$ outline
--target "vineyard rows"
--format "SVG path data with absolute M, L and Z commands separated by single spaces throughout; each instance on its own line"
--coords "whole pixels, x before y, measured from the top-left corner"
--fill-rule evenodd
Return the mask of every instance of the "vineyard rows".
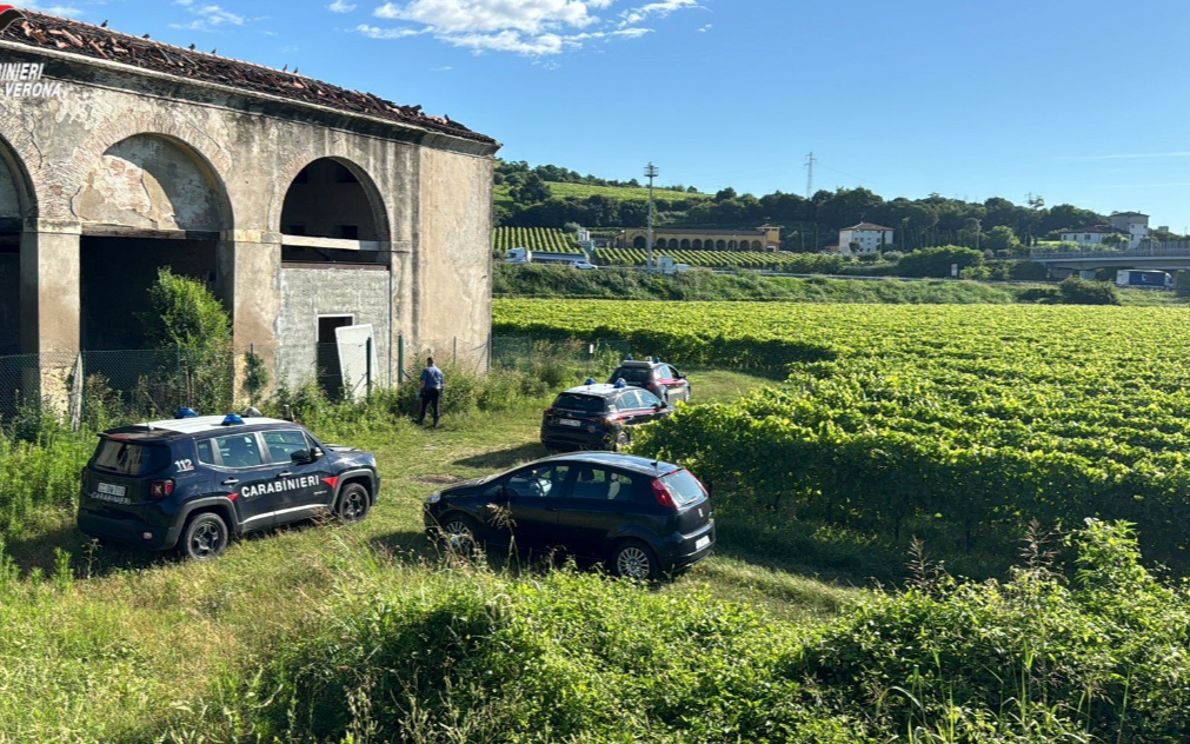
M 514 247 L 523 247 L 536 251 L 582 254 L 573 234 L 557 228 L 523 227 L 498 227 L 493 232 L 493 250 L 503 255 Z
M 671 256 L 676 262 L 688 264 L 693 267 L 722 268 L 767 269 L 794 273 L 827 272 L 838 270 L 844 261 L 837 255 L 778 252 L 738 251 L 717 251 L 657 249 L 654 256 Z M 605 248 L 597 250 L 596 259 L 602 265 L 644 266 L 647 254 L 644 249 Z
M 1056 306 L 924 306 L 501 300 L 495 307 L 500 331 L 591 338 L 625 338 L 639 353 L 658 353 L 677 363 L 789 370 L 787 385 L 755 393 L 730 406 L 687 406 L 643 435 L 637 447 L 648 455 L 689 463 L 733 498 L 774 508 L 791 517 L 809 516 L 906 540 L 916 533 L 968 550 L 978 546 L 1006 549 L 1034 516 L 1049 525 L 1075 526 L 1090 516 L 1137 522 L 1148 557 L 1185 567 L 1190 563 L 1190 338 L 1190 310 Z

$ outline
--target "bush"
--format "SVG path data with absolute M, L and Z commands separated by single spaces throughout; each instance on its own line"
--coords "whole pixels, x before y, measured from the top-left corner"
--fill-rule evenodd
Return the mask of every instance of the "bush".
M 1075 554 L 1072 584 L 1038 532 L 1026 546 L 1024 563 L 1005 582 L 961 583 L 924 561 L 906 592 L 872 594 L 824 628 L 812 630 L 722 601 L 695 587 L 664 594 L 595 576 L 558 572 L 533 580 L 508 580 L 481 571 L 439 574 L 408 588 L 399 572 L 374 596 L 351 600 L 324 618 L 309 638 L 297 638 L 227 689 L 226 699 L 203 707 L 216 711 L 229 707 L 230 729 L 216 739 L 279 741 L 354 741 L 359 731 L 376 741 L 643 742 L 869 742 L 897 740 L 910 731 L 916 741 L 1023 742 L 1062 741 L 1183 742 L 1190 731 L 1190 594 L 1159 582 L 1140 565 L 1135 536 L 1127 526 L 1093 522 L 1066 541 Z
M 898 273 L 904 276 L 915 277 L 934 277 L 941 278 L 950 277 L 952 266 L 957 264 L 960 270 L 970 267 L 982 266 L 985 256 L 979 251 L 969 248 L 957 246 L 941 246 L 922 249 L 906 254 L 901 258 L 897 265 Z
M 1120 300 L 1114 285 L 1103 282 L 1088 281 L 1072 275 L 1060 283 L 1058 287 L 1062 302 L 1066 304 L 1087 305 L 1120 305 Z
M 1017 300 L 1023 303 L 1048 304 L 1056 304 L 1060 303 L 1062 298 L 1059 289 L 1055 287 L 1030 287 L 1019 292 Z

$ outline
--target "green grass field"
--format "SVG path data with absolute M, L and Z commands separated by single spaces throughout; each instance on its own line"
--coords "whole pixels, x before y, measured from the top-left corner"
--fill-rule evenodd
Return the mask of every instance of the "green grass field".
M 383 500 L 365 522 L 349 527 L 334 525 L 294 527 L 241 540 L 216 562 L 199 564 L 93 545 L 74 529 L 71 512 L 48 513 L 6 546 L 10 570 L 0 573 L 0 742 L 59 741 L 106 742 L 150 741 L 174 727 L 185 730 L 219 711 L 204 710 L 229 673 L 302 634 L 303 628 L 335 612 L 342 603 L 395 581 L 408 587 L 436 586 L 445 566 L 422 536 L 421 502 L 441 484 L 484 475 L 546 454 L 536 442 L 542 400 L 513 411 L 447 420 L 440 431 L 424 430 L 402 421 L 383 434 L 363 434 L 351 443 L 376 451 L 384 480 Z M 800 550 L 771 553 L 758 562 L 749 554 L 750 526 L 741 523 L 724 542 L 722 552 L 661 592 L 681 596 L 703 586 L 717 597 L 748 602 L 784 618 L 812 622 L 829 617 L 863 592 L 849 587 L 865 583 L 865 574 L 824 567 L 836 580 L 817 580 Z M 692 370 L 700 400 L 731 401 L 769 380 L 744 373 Z M 803 569 L 788 573 L 785 564 Z

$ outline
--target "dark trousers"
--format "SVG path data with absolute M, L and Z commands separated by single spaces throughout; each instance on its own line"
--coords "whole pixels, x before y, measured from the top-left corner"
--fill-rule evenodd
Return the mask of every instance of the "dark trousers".
M 440 419 L 440 411 L 441 389 L 424 389 L 421 393 L 421 408 L 418 423 L 424 422 L 428 408 L 432 405 L 432 411 L 434 424 L 437 425 Z

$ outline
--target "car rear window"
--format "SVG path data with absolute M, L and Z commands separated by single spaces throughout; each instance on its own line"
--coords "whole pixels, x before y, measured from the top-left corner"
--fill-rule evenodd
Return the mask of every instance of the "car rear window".
M 612 377 L 613 381 L 617 379 L 623 379 L 629 383 L 646 383 L 651 381 L 653 377 L 653 373 L 652 369 L 645 367 L 620 367 L 613 373 Z
M 112 439 L 102 438 L 98 446 L 92 464 L 96 468 L 109 472 L 124 475 L 137 476 L 155 472 L 164 468 L 170 463 L 170 451 L 165 445 L 149 445 Z
M 605 410 L 606 402 L 602 397 L 575 394 L 563 393 L 555 400 L 554 407 L 570 411 L 574 411 L 588 413 L 600 413 Z
M 678 506 L 685 506 L 696 502 L 704 497 L 705 493 L 702 486 L 695 476 L 687 470 L 679 470 L 662 478 L 663 483 L 668 487 Z

